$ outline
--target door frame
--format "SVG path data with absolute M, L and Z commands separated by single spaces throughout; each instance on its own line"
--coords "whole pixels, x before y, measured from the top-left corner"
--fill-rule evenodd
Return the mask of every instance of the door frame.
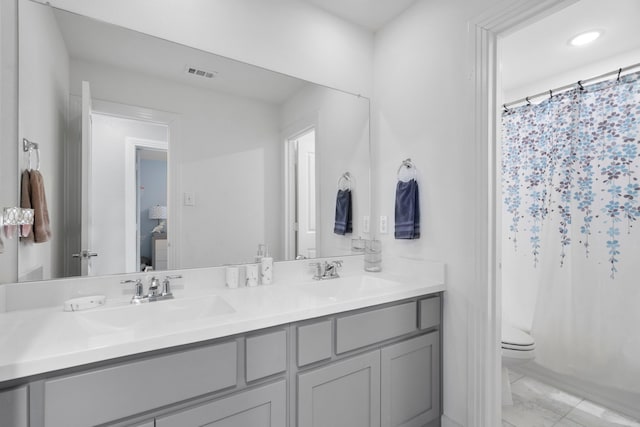
M 501 425 L 501 355 L 500 351 L 501 333 L 501 287 L 499 269 L 499 215 L 497 211 L 499 200 L 498 142 L 499 138 L 499 107 L 502 96 L 500 85 L 498 39 L 546 16 L 577 2 L 579 0 L 502 0 L 469 22 L 469 51 L 470 77 L 474 102 L 473 130 L 475 153 L 475 204 L 477 211 L 474 217 L 475 224 L 474 267 L 479 286 L 473 286 L 468 296 L 467 339 L 467 427 L 476 427 Z M 451 421 L 446 419 L 444 425 L 452 425 Z

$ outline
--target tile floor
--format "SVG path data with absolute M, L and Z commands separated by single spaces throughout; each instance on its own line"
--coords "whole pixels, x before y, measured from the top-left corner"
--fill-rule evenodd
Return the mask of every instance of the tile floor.
M 510 379 L 514 404 L 513 406 L 503 406 L 502 423 L 503 427 L 640 427 L 640 422 L 631 419 L 583 399 L 564 392 L 518 373 L 510 373 Z

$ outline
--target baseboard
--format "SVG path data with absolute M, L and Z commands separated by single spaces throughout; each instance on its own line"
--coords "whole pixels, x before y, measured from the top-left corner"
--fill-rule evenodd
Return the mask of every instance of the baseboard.
M 441 427 L 463 427 L 463 426 L 452 420 L 448 417 L 446 415 L 442 415 L 441 420 Z

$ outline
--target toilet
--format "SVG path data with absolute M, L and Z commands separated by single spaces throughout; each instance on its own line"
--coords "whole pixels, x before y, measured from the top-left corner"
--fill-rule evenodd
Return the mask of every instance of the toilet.
M 513 405 L 510 383 L 508 373 L 508 369 L 528 362 L 535 358 L 535 341 L 531 335 L 503 321 L 502 326 L 501 355 L 502 353 L 502 405 Z

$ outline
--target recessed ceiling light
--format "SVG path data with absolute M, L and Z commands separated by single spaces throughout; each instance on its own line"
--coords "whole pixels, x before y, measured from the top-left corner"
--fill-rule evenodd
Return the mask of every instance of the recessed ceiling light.
M 579 34 L 570 39 L 569 44 L 573 46 L 583 46 L 590 43 L 594 41 L 601 36 L 602 32 L 600 31 L 589 31 L 584 33 Z

